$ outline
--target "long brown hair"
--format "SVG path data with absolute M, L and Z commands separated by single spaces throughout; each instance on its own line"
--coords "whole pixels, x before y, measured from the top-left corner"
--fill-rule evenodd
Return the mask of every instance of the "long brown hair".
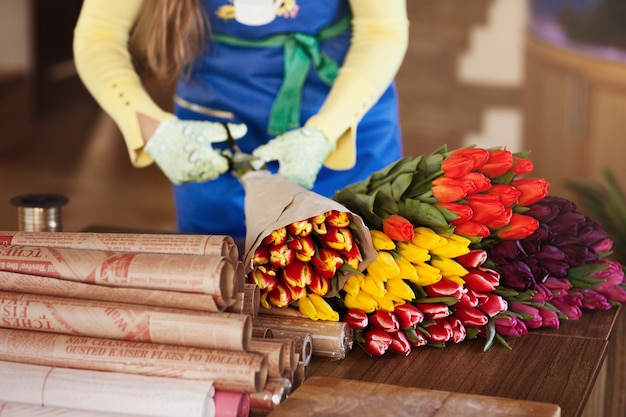
M 130 46 L 135 64 L 140 72 L 149 72 L 166 81 L 171 81 L 187 70 L 190 63 L 200 53 L 206 41 L 209 28 L 208 20 L 199 0 L 144 0 L 141 12 L 132 33 Z

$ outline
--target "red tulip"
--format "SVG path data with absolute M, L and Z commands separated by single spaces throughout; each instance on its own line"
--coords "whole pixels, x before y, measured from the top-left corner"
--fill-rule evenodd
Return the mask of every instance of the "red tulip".
M 325 247 L 330 248 L 337 250 L 345 250 L 350 251 L 354 243 L 352 233 L 350 229 L 346 228 L 339 228 L 328 225 L 327 228 L 327 233 L 320 237 Z
M 398 305 L 394 307 L 394 312 L 402 329 L 411 328 L 422 322 L 424 318 L 424 314 L 415 305 L 408 303 Z
M 311 222 L 307 219 L 298 221 L 292 223 L 287 226 L 287 230 L 290 235 L 295 237 L 296 236 L 309 236 L 313 229 Z
M 473 213 L 472 221 L 484 224 L 488 223 L 494 219 L 499 218 L 505 213 L 506 209 L 498 196 L 487 194 L 473 194 L 467 196 L 467 203 L 472 209 Z
M 451 325 L 447 321 L 443 320 L 436 320 L 434 324 L 427 327 L 426 331 L 430 334 L 426 336 L 429 342 L 436 343 L 444 343 L 451 339 L 453 335 L 453 330 Z
M 491 188 L 491 182 L 489 178 L 483 174 L 479 172 L 471 172 L 460 178 L 472 181 L 474 184 L 475 189 L 475 193 L 485 192 Z
M 311 236 L 295 236 L 292 240 L 287 243 L 288 247 L 293 250 L 297 259 L 303 262 L 309 262 L 315 254 L 316 249 L 314 241 Z
M 295 252 L 289 248 L 287 244 L 282 244 L 275 246 L 269 247 L 270 259 L 270 264 L 277 268 L 283 268 L 292 262 L 295 258 Z
M 351 250 L 340 250 L 339 252 L 345 263 L 346 263 L 355 269 L 358 269 L 359 264 L 361 263 L 363 259 L 358 245 L 353 244 Z
M 414 237 L 414 227 L 412 223 L 405 218 L 401 216 L 396 214 L 392 214 L 383 220 L 383 231 L 387 236 L 393 240 L 398 241 L 403 241 L 405 242 L 412 241 Z
M 448 306 L 442 303 L 419 303 L 417 307 L 423 312 L 425 317 L 429 319 L 440 319 L 448 316 L 450 313 Z
M 311 282 L 308 285 L 308 289 L 312 292 L 321 296 L 325 295 L 329 292 L 330 288 L 330 278 L 325 277 L 316 271 L 313 271 Z
M 449 279 L 443 278 L 439 282 L 425 287 L 424 289 L 429 297 L 451 297 L 455 298 L 460 299 L 465 291 L 462 285 Z
M 264 265 L 268 263 L 269 263 L 269 251 L 268 247 L 264 245 L 260 245 L 255 251 L 253 257 L 253 265 Z
M 343 321 L 347 323 L 352 329 L 364 329 L 368 326 L 369 320 L 367 313 L 362 310 L 356 308 L 352 308 L 345 312 L 343 317 Z
M 523 206 L 528 206 L 537 202 L 547 196 L 550 185 L 546 180 L 539 178 L 533 179 L 520 179 L 513 181 L 511 185 L 517 188 L 521 194 L 517 204 Z
M 510 223 L 514 211 L 510 208 L 505 208 L 504 212 L 502 212 L 500 216 L 493 218 L 485 223 L 486 227 L 491 230 L 498 230 L 506 226 Z
M 392 338 L 390 334 L 382 330 L 377 329 L 373 329 L 366 332 L 364 336 L 364 349 L 370 354 L 374 356 L 382 356 L 388 349 L 392 342 Z
M 507 311 L 508 307 L 508 303 L 500 296 L 496 294 L 491 293 L 481 294 L 477 308 L 490 317 L 493 317 L 500 313 Z
M 500 199 L 502 203 L 505 207 L 510 207 L 518 202 L 521 192 L 515 187 L 511 185 L 505 184 L 494 184 L 486 193 L 492 195 L 497 195 Z
M 483 173 L 487 176 L 491 178 L 495 178 L 500 176 L 506 173 L 513 165 L 513 156 L 511 152 L 505 149 L 497 149 L 489 152 L 489 161 L 478 170 Z
M 273 305 L 277 307 L 286 307 L 290 302 L 291 304 L 292 298 L 291 293 L 288 287 L 284 283 L 279 282 L 273 290 L 269 292 L 267 296 L 267 300 Z
M 449 221 L 453 225 L 457 225 L 465 222 L 471 219 L 473 212 L 471 208 L 466 204 L 450 202 L 451 203 L 441 203 L 441 201 L 438 205 L 443 208 L 449 211 L 457 217 L 456 219 Z
M 287 230 L 284 226 L 271 233 L 262 240 L 262 244 L 268 246 L 274 246 L 281 245 L 285 243 L 287 239 Z
M 487 259 L 487 254 L 486 250 L 482 249 L 474 249 L 468 253 L 460 256 L 455 259 L 459 264 L 467 269 L 470 268 L 476 268 L 482 265 Z
M 254 268 L 250 274 L 253 281 L 258 287 L 262 290 L 270 291 L 274 289 L 278 283 L 278 278 L 276 274 L 276 270 L 267 265 L 259 265 Z
M 397 317 L 393 313 L 383 310 L 379 309 L 369 316 L 369 320 L 372 327 L 382 330 L 388 333 L 394 333 L 399 331 L 400 327 Z
M 466 329 L 461 320 L 454 316 L 450 316 L 445 319 L 451 327 L 452 331 L 452 335 L 450 339 L 453 343 L 459 343 L 465 340 L 467 333 Z
M 432 191 L 433 195 L 438 202 L 441 203 L 455 202 L 464 198 L 470 193 L 472 193 L 476 191 L 475 185 L 472 180 L 440 177 L 432 181 Z
M 333 210 L 326 216 L 326 223 L 331 226 L 339 228 L 345 228 L 349 226 L 351 219 L 351 215 L 349 212 L 345 212 Z
M 455 233 L 463 236 L 478 237 L 487 237 L 492 233 L 484 224 L 470 220 L 466 222 L 461 224 L 455 225 Z
M 470 172 L 475 170 L 483 166 L 488 161 L 489 153 L 486 149 L 480 148 L 461 148 L 454 151 L 442 161 L 441 168 L 444 172 L 444 176 L 451 178 L 458 178 L 463 176 Z
M 460 307 L 477 307 L 479 303 L 479 299 L 477 293 L 470 289 L 466 292 L 466 294 L 465 292 L 459 301 L 459 302 L 455 304 L 455 306 Z
M 533 163 L 530 159 L 518 157 L 514 156 L 513 159 L 514 163 L 511 171 L 517 176 L 521 176 L 531 172 L 534 168 Z
M 294 286 L 303 288 L 307 285 L 311 284 L 313 280 L 314 271 L 312 266 L 307 262 L 303 262 L 296 259 L 294 260 L 288 265 L 283 269 L 282 280 L 290 286 Z
M 465 286 L 470 289 L 477 292 L 492 292 L 499 284 L 500 276 L 496 271 L 489 269 L 484 269 L 474 268 L 469 271 L 470 272 L 462 277 L 465 282 Z
M 327 248 L 320 248 L 315 255 L 311 260 L 312 265 L 315 267 L 316 271 L 323 276 L 328 278 L 332 278 L 336 273 L 339 268 L 343 265 L 343 260 L 337 251 Z
M 453 314 L 460 319 L 463 324 L 467 327 L 480 327 L 485 326 L 488 322 L 488 316 L 476 308 L 458 306 Z
M 403 332 L 397 332 L 392 335 L 392 341 L 388 349 L 391 352 L 402 354 L 406 356 L 410 354 L 412 349 L 410 344 L 407 338 Z
M 505 227 L 497 232 L 497 236 L 501 239 L 506 240 L 520 240 L 530 236 L 539 226 L 538 220 L 532 217 L 523 214 L 513 213 L 510 223 Z

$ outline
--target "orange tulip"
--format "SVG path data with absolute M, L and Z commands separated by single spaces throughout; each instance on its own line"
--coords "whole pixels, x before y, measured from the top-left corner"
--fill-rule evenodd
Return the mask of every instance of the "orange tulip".
M 512 182 L 512 185 L 518 189 L 521 194 L 517 204 L 523 206 L 527 206 L 537 202 L 547 196 L 550 185 L 547 181 L 541 178 L 537 178 L 533 179 L 519 179 Z
M 522 214 L 514 213 L 508 226 L 500 230 L 496 233 L 499 238 L 505 240 L 519 240 L 530 236 L 539 226 L 538 220 L 532 217 Z

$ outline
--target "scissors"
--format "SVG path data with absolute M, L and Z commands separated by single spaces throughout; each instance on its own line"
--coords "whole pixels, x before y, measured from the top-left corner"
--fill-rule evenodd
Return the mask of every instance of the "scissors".
M 230 131 L 227 123 L 222 123 L 227 133 L 227 141 L 226 141 L 230 148 L 222 152 L 229 161 L 231 173 L 239 178 L 248 172 L 263 170 L 267 169 L 264 161 L 256 156 L 243 152 L 239 147 L 232 135 Z

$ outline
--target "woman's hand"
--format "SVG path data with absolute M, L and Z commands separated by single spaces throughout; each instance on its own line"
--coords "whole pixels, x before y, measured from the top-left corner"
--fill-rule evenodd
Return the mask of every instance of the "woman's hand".
M 211 143 L 227 141 L 228 133 L 223 123 L 204 121 L 186 121 L 173 118 L 161 122 L 143 149 L 151 156 L 162 171 L 175 184 L 182 184 L 190 182 L 202 182 L 214 179 L 229 170 L 229 161 L 212 147 Z M 233 138 L 238 139 L 244 136 L 247 132 L 247 127 L 243 124 L 229 124 L 228 128 Z
M 311 189 L 324 162 L 328 156 L 335 148 L 335 144 L 330 142 L 322 132 L 316 128 L 304 127 L 290 131 L 271 140 L 267 144 L 260 146 L 252 154 L 266 162 L 279 161 L 279 174 L 305 188 Z

